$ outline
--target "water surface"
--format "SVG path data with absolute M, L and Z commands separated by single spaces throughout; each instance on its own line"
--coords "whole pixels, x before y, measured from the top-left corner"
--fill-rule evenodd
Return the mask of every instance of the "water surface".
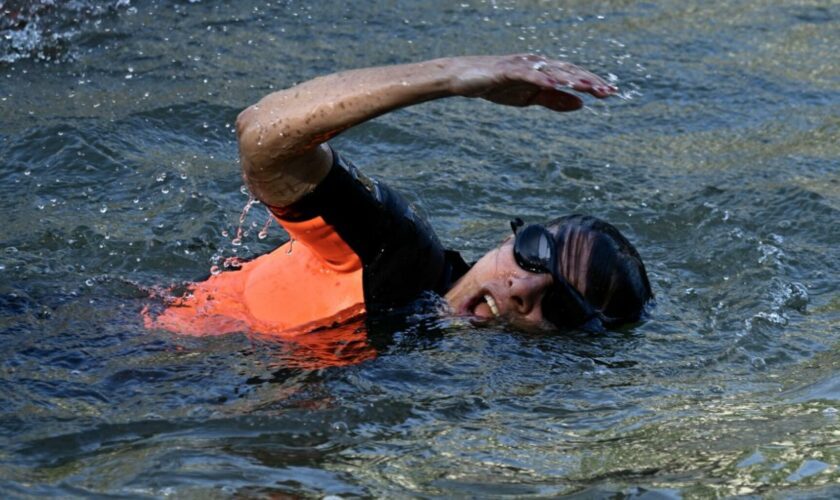
M 0 23 L 0 277 L 0 485 L 7 495 L 213 496 L 289 494 L 295 496 L 636 496 L 701 497 L 739 495 L 840 496 L 840 298 L 837 293 L 840 233 L 840 67 L 837 56 L 840 10 L 835 2 L 512 2 L 208 2 L 113 2 L 3 2 Z M 382 319 L 354 344 L 329 346 L 345 366 L 316 367 L 317 348 L 241 334 L 197 339 L 144 329 L 139 311 L 159 305 L 169 287 L 204 277 L 230 257 L 259 255 L 287 239 L 277 224 L 258 237 L 269 217 L 259 204 L 246 213 L 232 126 L 238 111 L 270 92 L 328 71 L 452 55 L 523 51 L 568 59 L 618 81 L 623 95 L 566 115 L 504 108 L 464 99 L 435 102 L 394 113 L 345 133 L 334 144 L 366 171 L 400 189 L 427 214 L 444 243 L 475 259 L 504 236 L 510 217 L 539 220 L 570 212 L 588 212 L 613 222 L 636 244 L 646 262 L 658 301 L 650 321 L 605 335 L 536 336 L 499 327 L 477 329 L 456 320 L 425 315 Z M 356 350 L 373 349 L 377 357 L 355 364 Z

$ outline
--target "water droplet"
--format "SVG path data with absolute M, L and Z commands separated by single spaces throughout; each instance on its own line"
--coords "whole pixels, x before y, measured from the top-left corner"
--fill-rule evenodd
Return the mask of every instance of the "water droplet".
M 90 287 L 94 285 L 94 281 L 91 279 L 89 278 L 85 280 L 85 286 L 86 284 L 89 288 Z
M 242 260 L 237 257 L 227 257 L 223 263 L 223 267 L 227 269 L 229 268 L 234 269 L 238 269 L 242 267 Z
M 213 275 L 217 275 L 221 273 L 222 272 L 219 266 L 215 265 L 210 268 L 210 273 Z
M 107 205 L 104 204 L 100 207 L 99 212 L 103 214 L 107 212 L 108 210 L 108 209 Z
M 231 242 L 232 245 L 237 246 L 241 246 L 242 244 L 242 239 L 239 237 L 235 237 Z

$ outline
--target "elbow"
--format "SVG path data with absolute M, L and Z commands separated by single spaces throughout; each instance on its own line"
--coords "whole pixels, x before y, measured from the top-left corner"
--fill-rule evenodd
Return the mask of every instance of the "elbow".
M 258 110 L 254 105 L 243 110 L 237 117 L 235 124 L 237 139 L 241 152 L 250 147 L 255 141 L 259 143 L 259 132 L 262 128 L 259 121 Z
M 256 120 L 256 116 L 255 104 L 246 108 L 238 114 L 235 124 L 235 128 L 238 140 L 241 139 L 245 131 L 253 125 Z
M 250 106 L 241 112 L 237 117 L 235 126 L 241 163 L 242 173 L 247 178 L 255 166 L 260 163 L 261 152 L 266 147 L 263 143 L 263 127 L 260 122 L 257 111 L 254 106 Z
M 256 165 L 267 162 L 273 164 L 286 155 L 291 143 L 290 139 L 285 132 L 285 123 L 276 114 L 276 110 L 270 109 L 260 109 L 261 105 L 258 103 L 247 108 L 238 115 L 235 126 L 240 155 L 243 160 L 247 159 L 249 164 Z
M 268 121 L 269 116 L 261 112 L 258 104 L 247 108 L 240 113 L 236 120 L 236 130 L 239 152 L 241 173 L 244 181 L 254 195 L 261 199 L 261 190 L 256 188 L 272 180 L 277 174 L 285 169 L 285 144 L 282 139 L 283 134 L 276 131 L 276 125 Z

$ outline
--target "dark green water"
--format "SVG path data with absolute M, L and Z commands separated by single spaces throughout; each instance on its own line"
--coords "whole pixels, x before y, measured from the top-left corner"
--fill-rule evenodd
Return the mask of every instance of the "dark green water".
M 423 497 L 706 497 L 744 495 L 840 497 L 840 216 L 840 6 L 834 1 L 551 2 L 547 1 L 382 2 L 92 2 L 0 2 L 0 326 L 0 488 L 4 496 L 113 494 L 122 497 L 328 496 Z M 258 238 L 268 216 L 258 204 L 239 222 L 248 198 L 242 193 L 232 124 L 238 112 L 267 92 L 329 71 L 450 55 L 523 51 L 559 56 L 618 80 L 624 97 L 592 103 L 578 113 L 555 115 L 539 109 L 516 110 L 463 99 L 430 103 L 378 119 L 341 136 L 334 144 L 366 171 L 399 188 L 426 212 L 443 241 L 474 259 L 504 236 L 509 218 L 543 219 L 572 211 L 598 214 L 623 229 L 645 258 L 659 302 L 649 322 L 604 336 L 538 336 L 496 328 L 477 329 L 452 319 L 421 317 L 372 324 L 369 339 L 380 355 L 361 364 L 316 370 L 300 368 L 301 347 L 242 335 L 194 339 L 144 329 L 139 314 L 168 286 L 202 278 L 229 256 L 255 256 L 286 240 L 276 224 Z M 232 242 L 241 226 L 242 245 Z

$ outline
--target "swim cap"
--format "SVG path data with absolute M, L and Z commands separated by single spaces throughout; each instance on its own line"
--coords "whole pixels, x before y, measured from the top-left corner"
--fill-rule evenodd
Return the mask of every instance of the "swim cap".
M 603 326 L 616 326 L 620 324 L 639 320 L 653 295 L 644 265 L 636 249 L 614 226 L 596 217 L 576 214 L 556 219 L 544 225 L 554 237 L 557 254 L 555 272 L 569 283 L 596 312 Z M 544 316 L 556 324 L 567 311 L 550 310 L 543 312 Z

